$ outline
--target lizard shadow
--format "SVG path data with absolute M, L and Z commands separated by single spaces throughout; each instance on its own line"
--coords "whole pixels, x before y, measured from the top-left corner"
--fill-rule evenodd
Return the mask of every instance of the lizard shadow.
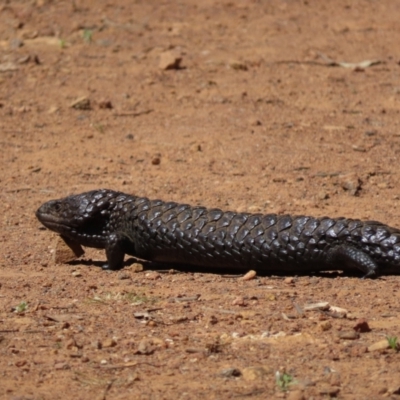
M 179 264 L 172 264 L 160 263 L 137 259 L 131 257 L 124 262 L 124 268 L 129 267 L 135 263 L 140 263 L 143 267 L 143 271 L 156 271 L 165 273 L 171 270 L 177 271 L 183 273 L 207 273 L 219 275 L 236 275 L 239 277 L 249 271 L 246 269 L 240 270 L 232 268 L 207 267 Z M 268 272 L 257 270 L 257 276 L 262 277 L 279 277 L 306 276 L 321 277 L 333 279 L 340 277 L 354 277 L 362 278 L 363 273 L 357 269 L 342 271 L 338 270 L 326 271 L 305 272 L 297 271 L 292 273 L 287 271 L 280 271 L 277 269 Z M 102 268 L 104 266 L 104 262 L 90 259 L 81 259 L 68 262 L 69 265 L 78 265 L 93 266 Z M 110 271 L 112 272 L 119 272 L 118 271 Z

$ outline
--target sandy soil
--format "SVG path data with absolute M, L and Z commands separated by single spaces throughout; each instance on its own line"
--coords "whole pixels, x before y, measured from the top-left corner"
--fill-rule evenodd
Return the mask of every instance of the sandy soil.
M 123 271 L 106 272 L 97 267 L 105 259 L 104 252 L 89 249 L 83 258 L 69 265 L 53 263 L 55 235 L 41 227 L 33 212 L 46 200 L 101 187 L 149 197 L 242 211 L 341 216 L 377 220 L 400 227 L 399 207 L 400 95 L 400 2 L 388 0 L 374 1 L 191 1 L 66 0 L 6 1 L 0 3 L 0 200 L 1 218 L 0 293 L 0 397 L 6 399 L 294 399 L 363 399 L 396 398 L 400 395 L 400 356 L 385 339 L 400 336 L 399 275 L 372 280 L 340 274 L 293 277 L 260 276 L 246 281 L 239 276 L 180 271 L 171 272 L 148 270 L 137 273 L 131 259 Z M 306 310 L 305 305 L 323 301 L 347 311 Z

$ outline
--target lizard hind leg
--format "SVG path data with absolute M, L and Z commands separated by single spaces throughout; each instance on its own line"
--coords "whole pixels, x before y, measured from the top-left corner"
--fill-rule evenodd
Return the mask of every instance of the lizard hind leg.
M 349 268 L 353 269 L 356 268 L 364 272 L 365 274 L 362 278 L 372 277 L 376 276 L 378 270 L 378 266 L 374 260 L 367 254 L 361 250 L 349 244 L 339 244 L 328 251 L 327 262 L 331 265 L 343 269 Z

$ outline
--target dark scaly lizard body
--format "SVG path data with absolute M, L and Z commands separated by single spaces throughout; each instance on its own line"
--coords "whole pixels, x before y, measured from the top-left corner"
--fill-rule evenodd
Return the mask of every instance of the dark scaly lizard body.
M 122 268 L 125 253 L 146 260 L 165 263 L 245 270 L 251 268 L 266 273 L 309 273 L 328 270 L 361 270 L 367 276 L 400 272 L 400 230 L 396 229 L 375 221 L 364 221 L 342 218 L 332 219 L 327 217 L 317 218 L 302 216 L 224 212 L 220 210 L 148 199 L 109 190 L 96 190 L 45 203 L 36 211 L 36 216 L 46 227 L 83 246 L 105 249 L 108 263 L 103 267 L 114 270 Z

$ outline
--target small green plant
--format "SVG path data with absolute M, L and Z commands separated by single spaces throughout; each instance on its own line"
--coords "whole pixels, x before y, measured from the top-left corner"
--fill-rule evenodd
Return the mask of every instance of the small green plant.
M 23 301 L 17 305 L 14 310 L 17 313 L 22 313 L 26 311 L 27 311 L 28 307 L 28 305 L 26 301 Z
M 135 305 L 139 305 L 145 303 L 149 303 L 153 304 L 157 302 L 157 299 L 155 298 L 150 298 L 144 295 L 138 294 L 133 292 L 129 292 L 124 294 L 124 298 L 132 304 Z
M 397 351 L 399 350 L 398 337 L 396 336 L 386 336 L 386 338 L 388 342 L 390 348 Z
M 92 41 L 93 31 L 89 29 L 84 29 L 83 33 L 82 37 L 83 35 L 83 40 L 87 43 L 91 43 Z
M 65 39 L 60 39 L 59 42 L 59 44 L 62 49 L 66 48 L 66 43 Z
M 103 124 L 99 123 L 94 123 L 93 122 L 92 127 L 100 133 L 103 134 L 105 130 L 105 126 Z
M 285 372 L 281 373 L 282 372 L 277 371 L 275 375 L 276 379 L 276 383 L 279 388 L 283 391 L 287 391 L 290 385 L 290 384 L 294 383 L 293 376 Z

